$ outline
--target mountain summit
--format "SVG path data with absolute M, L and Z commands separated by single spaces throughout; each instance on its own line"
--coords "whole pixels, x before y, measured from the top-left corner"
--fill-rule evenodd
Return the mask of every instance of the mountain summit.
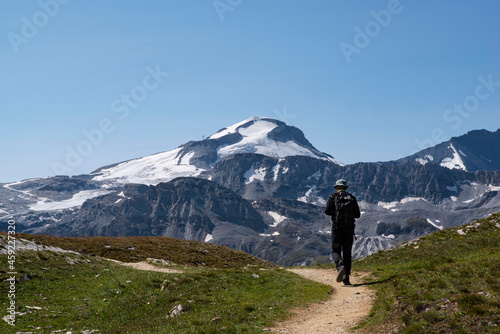
M 424 165 L 428 163 L 435 164 L 451 169 L 458 169 L 471 172 L 482 170 L 496 171 L 500 169 L 500 156 L 498 153 L 500 150 L 500 129 L 494 132 L 484 130 L 473 130 L 459 137 L 452 137 L 449 141 L 441 143 L 433 147 L 425 149 L 412 155 L 396 161 L 396 163 L 405 163 L 409 161 L 417 161 Z
M 177 177 L 189 177 L 198 176 L 202 173 L 211 169 L 213 165 L 221 159 L 232 155 L 246 153 L 254 153 L 276 158 L 282 158 L 290 156 L 305 156 L 333 162 L 339 165 L 343 165 L 328 154 L 318 151 L 305 137 L 301 130 L 278 120 L 264 117 L 255 116 L 223 129 L 201 141 L 191 141 L 173 150 L 100 168 L 92 173 L 95 181 L 103 181 L 108 180 L 123 183 L 130 183 L 155 184 L 172 180 Z

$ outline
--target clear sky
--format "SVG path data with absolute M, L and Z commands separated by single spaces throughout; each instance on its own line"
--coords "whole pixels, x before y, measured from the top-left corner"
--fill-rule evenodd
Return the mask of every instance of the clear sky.
M 273 117 L 300 128 L 315 147 L 346 163 L 393 160 L 474 129 L 500 129 L 500 2 L 496 0 L 475 1 L 457 0 L 379 0 L 361 1 L 339 0 L 67 0 L 24 0 L 0 2 L 0 158 L 0 182 L 18 181 L 27 178 L 88 173 L 104 165 L 173 149 L 190 140 L 199 140 L 223 128 L 255 115 Z

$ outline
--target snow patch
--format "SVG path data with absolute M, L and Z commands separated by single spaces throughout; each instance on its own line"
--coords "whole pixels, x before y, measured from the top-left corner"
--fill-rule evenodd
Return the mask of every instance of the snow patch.
M 449 148 L 453 150 L 453 157 L 451 158 L 448 157 L 443 159 L 440 164 L 440 166 L 445 167 L 451 169 L 457 169 L 466 171 L 467 170 L 462 159 L 457 151 L 453 145 L 454 144 L 450 144 Z
M 420 197 L 407 197 L 401 200 L 402 205 L 403 204 L 410 203 L 408 202 L 421 201 L 426 201 L 424 202 L 428 201 L 424 198 Z
M 286 217 L 281 215 L 275 212 L 270 211 L 266 212 L 274 219 L 275 223 L 269 226 L 272 227 L 276 227 L 282 222 L 286 219 L 288 218 Z
M 137 183 L 151 185 L 156 185 L 161 182 L 167 182 L 177 177 L 196 177 L 205 170 L 189 164 L 189 160 L 193 157 L 194 152 L 190 152 L 178 158 L 178 156 L 182 148 L 178 148 L 174 150 L 124 162 L 112 167 L 102 170 L 94 176 L 93 180 L 99 181 L 114 180 L 119 183 Z
M 207 242 L 211 242 L 209 241 L 213 240 L 213 238 L 212 234 L 207 234 L 204 241 Z
M 488 185 L 488 189 L 491 191 L 500 191 L 500 186 L 498 186 Z
M 325 199 L 321 197 L 317 197 L 316 200 L 317 201 L 313 201 L 312 205 L 322 206 L 326 206 L 327 203 Z
M 398 203 L 399 205 L 399 202 L 395 201 L 393 202 L 378 202 L 378 204 L 377 205 L 386 209 L 389 210 L 397 206 Z
M 31 180 L 32 179 L 26 179 L 28 180 L 24 180 L 11 183 L 3 185 L 3 187 L 8 189 L 11 190 L 15 191 L 19 191 L 20 190 L 13 189 L 10 187 L 17 185 L 22 184 Z
M 400 209 L 396 209 L 397 204 L 404 204 L 412 202 L 420 201 L 424 201 L 426 202 L 427 200 L 421 197 L 405 197 L 407 198 L 403 198 L 401 201 L 385 202 L 378 202 L 377 205 L 378 206 L 391 211 L 394 212 L 398 211 Z
M 193 157 L 195 153 L 194 151 L 191 151 L 179 158 L 178 163 L 180 165 L 190 165 L 190 161 L 192 157 Z
M 440 230 L 443 230 L 443 226 L 439 225 L 438 225 L 428 218 L 427 217 L 427 222 L 433 226 Z
M 88 199 L 103 195 L 110 193 L 110 191 L 102 189 L 96 190 L 88 190 L 80 192 L 76 194 L 70 199 L 65 200 L 57 202 L 51 201 L 47 202 L 47 199 L 42 200 L 34 204 L 30 205 L 30 209 L 36 211 L 43 211 L 60 210 L 80 206 Z
M 265 233 L 258 234 L 261 236 L 268 237 L 275 236 L 279 236 L 280 234 L 280 232 L 274 232 L 271 234 L 263 234 Z M 271 241 L 273 241 L 272 239 Z
M 314 184 L 305 194 L 304 196 L 298 198 L 297 200 L 306 203 L 308 203 L 308 199 L 313 191 L 317 188 L 316 187 Z
M 421 164 L 424 165 L 425 165 L 429 162 L 427 160 L 420 158 L 416 158 L 415 160 Z
M 254 169 L 253 165 L 244 175 L 245 179 L 245 183 L 248 184 L 256 180 L 264 181 L 264 180 L 266 173 L 266 168 L 262 167 L 263 168 Z
M 318 180 L 320 179 L 322 174 L 321 171 L 322 170 L 318 170 L 317 172 L 307 178 L 307 180 L 310 180 L 314 178 L 314 179 Z
M 285 160 L 282 158 L 280 159 L 279 159 L 277 164 L 273 167 L 273 180 L 276 181 L 277 181 L 281 167 L 281 162 Z M 285 167 L 284 169 L 283 167 L 282 173 L 286 173 L 288 170 L 289 169 Z
M 415 160 L 423 165 L 427 164 L 429 161 L 433 161 L 434 159 L 435 158 L 431 155 L 427 154 L 423 157 L 425 158 L 419 158 L 415 159 Z

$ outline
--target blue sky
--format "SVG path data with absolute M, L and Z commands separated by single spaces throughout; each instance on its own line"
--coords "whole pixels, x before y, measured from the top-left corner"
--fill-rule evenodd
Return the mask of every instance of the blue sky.
M 190 140 L 200 140 L 222 128 L 256 115 L 273 117 L 300 128 L 315 147 L 346 163 L 393 160 L 474 129 L 497 130 L 500 126 L 500 52 L 499 25 L 500 1 L 405 0 L 361 1 L 337 0 L 148 0 L 85 0 L 2 1 L 0 8 L 1 119 L 0 126 L 0 183 L 63 174 L 73 175 L 87 173 L 105 165 L 172 149 Z

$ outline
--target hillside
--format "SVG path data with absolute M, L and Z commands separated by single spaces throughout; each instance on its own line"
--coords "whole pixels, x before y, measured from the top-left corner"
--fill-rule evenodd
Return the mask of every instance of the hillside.
M 264 328 L 288 317 L 291 309 L 326 299 L 332 287 L 307 280 L 249 255 L 212 244 L 163 238 L 60 238 L 36 236 L 36 244 L 26 240 L 18 243 L 13 266 L 17 273 L 15 283 L 7 280 L 12 276 L 5 271 L 8 267 L 5 243 L 6 238 L 3 234 L 0 238 L 0 304 L 1 310 L 0 333 L 124 333 L 265 333 Z M 137 261 L 150 257 L 157 258 L 154 262 L 176 269 L 178 273 L 167 273 L 133 269 L 105 259 L 100 256 Z M 9 325 L 8 306 L 14 301 L 15 326 Z M 81 252 L 64 251 L 58 247 L 70 248 Z
M 363 326 L 367 332 L 372 333 L 500 333 L 500 214 L 495 214 L 487 218 L 463 226 L 446 229 L 412 241 L 390 250 L 381 251 L 363 259 L 356 261 L 353 265 L 354 270 L 363 270 L 372 271 L 376 279 L 368 284 L 377 291 L 377 299 L 370 315 L 364 322 Z
M 201 266 L 211 268 L 237 268 L 250 265 L 264 267 L 277 267 L 273 263 L 263 260 L 249 254 L 222 246 L 210 243 L 164 237 L 57 237 L 41 235 L 19 234 L 18 237 L 36 244 L 52 246 L 90 256 L 96 256 L 126 262 L 135 262 L 144 261 L 149 258 L 154 258 L 163 260 L 176 265 L 184 266 Z

